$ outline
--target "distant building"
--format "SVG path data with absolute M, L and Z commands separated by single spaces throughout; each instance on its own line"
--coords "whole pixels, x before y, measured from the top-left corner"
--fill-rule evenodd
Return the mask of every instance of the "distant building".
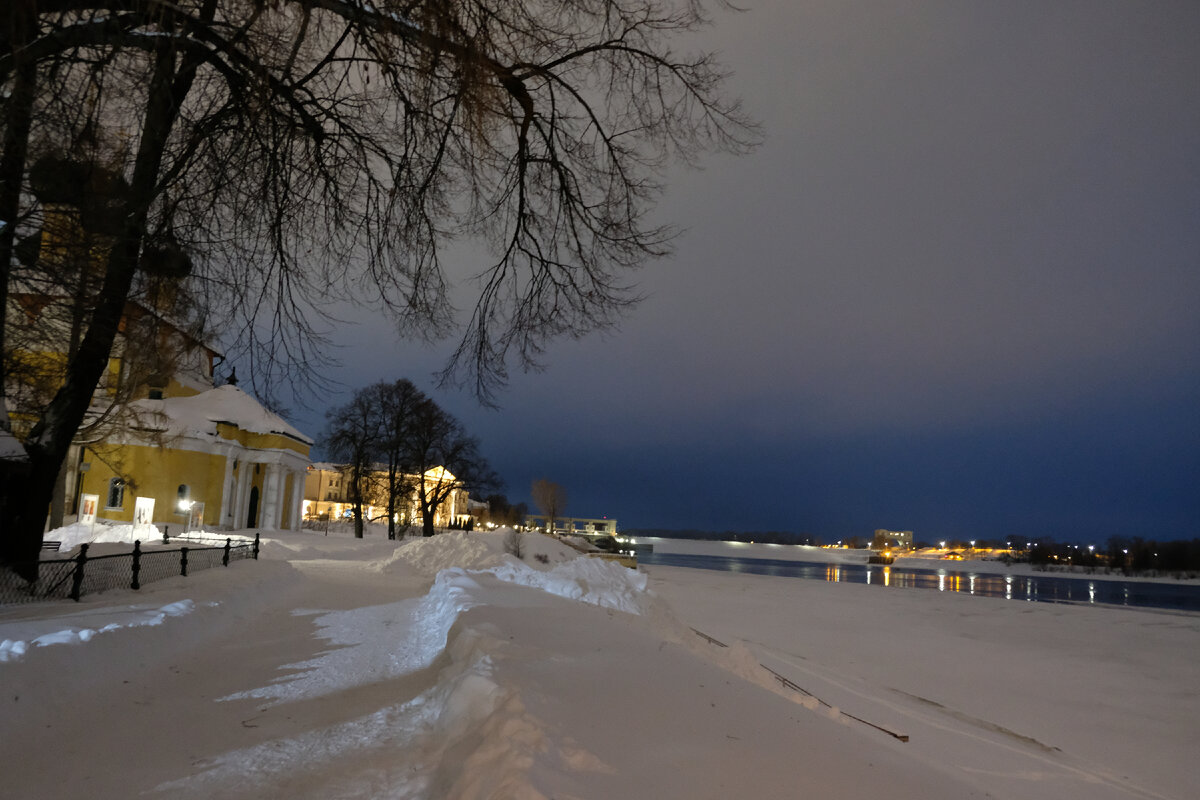
M 348 489 L 349 478 L 339 465 L 325 462 L 317 462 L 308 465 L 304 487 L 303 516 L 309 520 L 342 518 L 352 510 L 352 504 Z M 448 527 L 451 523 L 463 525 L 471 518 L 471 504 L 467 490 L 455 487 L 435 512 L 434 527 Z M 385 492 L 387 468 L 378 464 L 370 476 L 363 512 L 367 520 L 387 519 L 387 500 Z M 398 524 L 420 524 L 421 517 L 417 494 L 418 476 L 406 475 L 406 482 L 412 487 L 410 495 L 402 500 L 396 512 Z M 440 466 L 425 472 L 424 480 L 430 488 L 458 482 L 456 477 Z
M 873 532 L 872 549 L 879 550 L 909 550 L 913 548 L 913 531 L 892 531 L 884 529 L 878 529 Z

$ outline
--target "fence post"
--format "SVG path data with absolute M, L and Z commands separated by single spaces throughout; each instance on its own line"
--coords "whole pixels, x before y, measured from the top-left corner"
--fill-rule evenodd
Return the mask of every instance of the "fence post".
M 132 573 L 132 580 L 131 587 L 134 591 L 140 589 L 139 579 L 141 551 L 140 546 L 140 540 L 135 540 L 133 552 Z
M 227 567 L 229 563 L 231 546 L 231 538 L 227 538 L 226 543 L 224 547 L 223 562 L 223 566 Z
M 188 547 L 181 547 L 181 576 L 187 577 L 187 561 Z
M 164 524 L 163 529 L 163 544 L 165 545 L 169 544 L 169 526 Z
M 73 574 L 72 588 L 70 595 L 71 599 L 79 602 L 85 565 L 87 561 L 87 556 L 88 544 L 80 544 L 80 554 L 75 558 L 76 564 Z
M 258 560 L 260 548 L 259 532 L 256 533 L 252 550 L 253 558 L 254 560 Z

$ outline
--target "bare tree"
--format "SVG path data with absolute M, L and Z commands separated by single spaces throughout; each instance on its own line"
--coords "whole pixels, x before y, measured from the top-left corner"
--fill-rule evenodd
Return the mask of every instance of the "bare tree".
M 477 440 L 467 434 L 459 421 L 439 407 L 432 400 L 426 399 L 416 406 L 407 441 L 408 457 L 417 475 L 417 505 L 422 518 L 422 534 L 427 537 L 434 535 L 437 512 L 456 491 L 487 490 L 498 484 L 498 479 L 479 451 Z
M 333 460 L 340 465 L 347 482 L 348 496 L 352 507 L 355 537 L 364 538 L 364 507 L 376 493 L 375 478 L 375 466 L 383 436 L 380 425 L 380 409 L 376 393 L 364 389 L 356 393 L 350 402 L 343 406 L 332 410 L 327 415 L 327 428 L 322 440 L 322 446 Z
M 5 483 L 18 512 L 6 527 L 3 556 L 9 562 L 34 556 L 55 477 L 99 381 L 148 250 L 188 253 L 197 267 L 187 279 L 215 316 L 230 323 L 228 355 L 248 363 L 255 390 L 281 379 L 311 379 L 320 365 L 322 311 L 330 298 L 359 298 L 391 310 L 401 331 L 433 337 L 453 326 L 440 248 L 457 235 L 489 243 L 494 257 L 468 272 L 479 280 L 479 296 L 445 378 L 470 380 L 485 401 L 506 381 L 508 365 L 534 366 L 548 339 L 611 324 L 630 300 L 627 270 L 669 249 L 672 230 L 647 222 L 665 164 L 715 146 L 738 152 L 753 144 L 756 131 L 721 94 L 722 74 L 708 55 L 680 56 L 671 40 L 706 23 L 700 0 L 276 0 L 8 0 L 0 14 L 0 311 L 5 314 L 17 240 L 38 226 L 43 207 L 28 189 L 31 163 L 48 151 L 78 152 L 80 169 L 93 174 L 102 164 L 81 142 L 114 142 L 103 162 L 121 178 L 102 188 L 88 184 L 115 220 L 95 298 L 62 386 L 24 438 L 30 469 L 21 483 Z
M 531 488 L 531 494 L 533 502 L 548 518 L 548 533 L 554 533 L 556 519 L 561 515 L 565 507 L 567 499 L 565 489 L 557 483 L 541 477 L 533 482 Z
M 506 553 L 512 555 L 518 559 L 523 561 L 524 553 L 524 534 L 514 529 L 511 529 L 505 532 L 503 544 Z
M 409 446 L 410 432 L 421 403 L 428 399 L 408 379 L 400 379 L 391 384 L 385 383 L 375 384 L 370 390 L 376 395 L 380 422 L 382 462 L 386 470 L 383 489 L 386 500 L 389 539 L 397 539 L 396 521 L 401 505 L 405 505 L 405 514 L 407 518 L 407 499 L 416 491 L 420 470 L 414 465 Z

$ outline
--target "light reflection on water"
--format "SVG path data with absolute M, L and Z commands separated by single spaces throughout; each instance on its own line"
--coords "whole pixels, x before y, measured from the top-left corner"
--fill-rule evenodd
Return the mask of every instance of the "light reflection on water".
M 1200 612 L 1200 587 L 1192 584 L 1173 584 L 1063 577 L 1059 575 L 1015 576 L 942 569 L 933 570 L 881 565 L 839 564 L 718 556 L 699 556 L 656 552 L 639 554 L 639 562 L 649 565 L 680 566 L 743 573 L 824 580 L 830 582 L 862 583 L 889 588 L 910 588 L 962 593 L 976 596 L 1040 602 L 1058 602 L 1164 608 Z

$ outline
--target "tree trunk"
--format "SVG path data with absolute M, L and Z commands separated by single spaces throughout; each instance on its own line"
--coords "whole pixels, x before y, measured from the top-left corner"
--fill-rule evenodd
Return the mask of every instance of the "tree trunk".
M 49 528 L 52 530 L 63 526 L 64 522 L 67 496 L 67 479 L 70 466 L 69 459 L 64 458 L 55 480 L 51 498 L 49 521 Z
M 389 467 L 387 495 L 388 540 L 396 540 L 396 533 L 395 512 L 397 489 L 397 479 L 396 470 L 393 465 Z
M 164 38 L 158 52 L 129 193 L 124 204 L 124 229 L 109 253 L 103 282 L 86 331 L 75 357 L 68 362 L 65 382 L 42 412 L 25 443 L 31 466 L 23 486 L 4 487 L 14 500 L 14 512 L 7 523 L 3 555 L 6 561 L 32 564 L 20 570 L 24 578 L 36 579 L 41 540 L 57 477 L 110 356 L 138 263 L 148 212 L 156 194 L 156 185 L 169 135 L 178 113 L 181 97 L 186 95 L 194 70 L 176 79 L 176 54 L 169 39 Z

